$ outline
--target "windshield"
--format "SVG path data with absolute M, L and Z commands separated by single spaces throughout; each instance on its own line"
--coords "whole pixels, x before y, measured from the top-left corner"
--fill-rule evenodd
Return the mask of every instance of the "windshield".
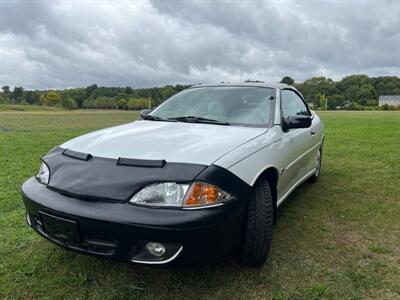
M 220 87 L 202 87 L 185 90 L 175 95 L 169 99 L 150 114 L 153 120 L 171 120 L 191 122 L 207 122 L 224 125 L 265 126 L 269 124 L 271 116 L 272 98 L 275 94 L 275 90 L 271 88 L 259 87 L 240 87 L 236 86 L 228 87 Z

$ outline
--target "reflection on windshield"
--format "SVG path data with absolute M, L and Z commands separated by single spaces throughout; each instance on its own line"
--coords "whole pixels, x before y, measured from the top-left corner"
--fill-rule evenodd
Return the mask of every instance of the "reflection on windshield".
M 259 87 L 199 87 L 185 90 L 172 97 L 151 113 L 152 117 L 181 121 L 186 121 L 216 123 L 224 124 L 253 125 L 266 126 L 270 120 L 271 103 L 270 98 L 274 96 L 275 90 L 271 88 Z

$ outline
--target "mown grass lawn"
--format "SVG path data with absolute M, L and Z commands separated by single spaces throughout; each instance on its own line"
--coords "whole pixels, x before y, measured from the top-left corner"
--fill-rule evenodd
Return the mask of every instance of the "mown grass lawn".
M 184 269 L 159 269 L 112 262 L 65 251 L 39 237 L 25 224 L 24 209 L 19 193 L 22 182 L 37 172 L 40 157 L 53 147 L 68 139 L 95 129 L 128 122 L 136 118 L 137 114 L 130 112 L 0 112 L 0 298 L 18 299 L 22 298 L 37 299 L 83 298 L 108 299 L 118 298 L 173 299 L 197 298 L 247 299 L 251 298 L 268 299 L 400 299 L 400 112 L 321 112 L 326 130 L 323 168 L 320 181 L 314 185 L 306 183 L 296 190 L 281 207 L 274 233 L 273 247 L 267 264 L 262 269 L 248 269 L 238 266 L 232 258 L 225 258 L 216 263 Z
M 0 104 L 0 111 L 25 111 L 34 112 L 53 111 L 62 111 L 65 109 L 58 107 L 41 106 L 37 105 L 25 105 L 19 104 L 15 105 L 9 104 Z

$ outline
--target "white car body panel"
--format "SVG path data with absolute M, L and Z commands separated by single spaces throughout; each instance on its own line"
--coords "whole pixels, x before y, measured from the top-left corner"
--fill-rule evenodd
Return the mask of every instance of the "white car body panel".
M 311 128 L 290 130 L 286 133 L 282 132 L 280 125 L 276 125 L 266 133 L 262 135 L 229 153 L 214 163 L 226 168 L 251 186 L 253 186 L 262 172 L 269 168 L 274 168 L 279 175 L 277 190 L 278 205 L 280 204 L 291 190 L 293 186 L 296 186 L 313 174 L 315 170 L 315 166 L 318 150 L 322 142 L 323 134 L 311 136 Z M 309 140 L 300 140 L 297 138 L 307 138 L 308 134 L 312 138 Z
M 256 137 L 266 132 L 268 128 L 257 128 L 233 126 L 226 126 L 207 124 L 199 124 L 176 122 L 166 122 L 144 121 L 142 120 L 119 126 L 109 128 L 93 132 L 76 138 L 61 145 L 61 147 L 80 152 L 89 153 L 94 156 L 118 159 L 119 157 L 141 159 L 164 160 L 168 162 L 195 163 L 200 164 L 209 165 L 230 151 Z
M 323 127 L 319 117 L 312 110 L 313 118 L 311 128 L 292 129 L 287 132 L 283 132 L 281 127 L 280 104 L 280 90 L 277 88 L 275 107 L 275 117 L 274 126 L 266 133 L 233 150 L 214 163 L 229 170 L 251 186 L 253 186 L 258 178 L 266 169 L 271 168 L 275 169 L 278 174 L 277 195 L 277 201 L 278 205 L 283 202 L 290 192 L 297 186 L 313 174 L 315 170 L 315 166 L 318 150 L 323 141 Z

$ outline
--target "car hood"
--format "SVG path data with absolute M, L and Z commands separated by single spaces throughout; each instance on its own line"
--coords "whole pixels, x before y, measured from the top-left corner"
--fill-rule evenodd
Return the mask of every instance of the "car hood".
M 261 128 L 192 123 L 152 121 L 146 121 L 142 120 L 93 132 L 73 139 L 61 145 L 62 148 L 67 148 L 75 151 L 87 153 L 99 157 L 112 158 L 116 159 L 120 157 L 127 158 L 141 159 L 164 160 L 171 162 L 193 163 L 209 165 L 230 151 L 252 139 L 266 132 L 267 128 Z

